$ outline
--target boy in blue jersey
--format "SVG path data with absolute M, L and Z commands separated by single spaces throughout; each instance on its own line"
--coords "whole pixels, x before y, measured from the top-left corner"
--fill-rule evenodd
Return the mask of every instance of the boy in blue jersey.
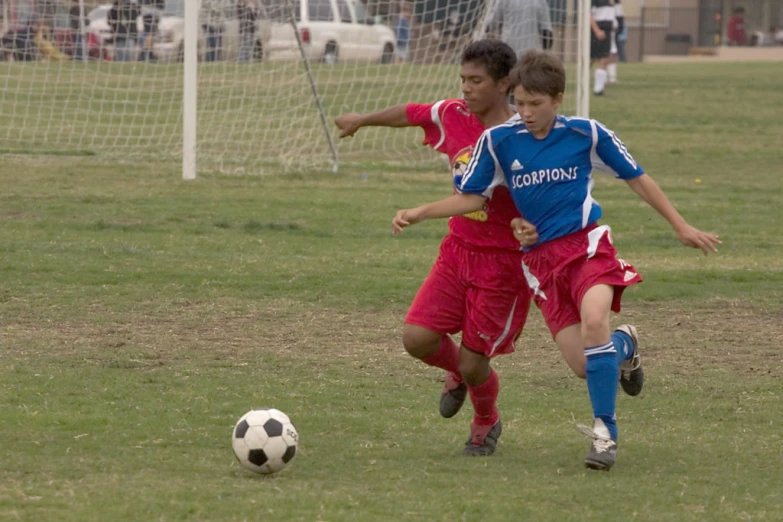
M 440 201 L 398 212 L 393 221 L 393 231 L 398 234 L 405 227 L 423 220 L 466 213 L 481 208 L 496 186 L 507 186 L 518 209 L 537 231 L 540 239 L 523 254 L 523 270 L 549 328 L 567 361 L 577 346 L 586 360 L 587 387 L 594 413 L 594 427 L 588 431 L 593 440 L 584 464 L 590 469 L 609 470 L 616 460 L 618 433 L 615 418 L 616 389 L 621 370 L 633 372 L 638 346 L 635 328 L 627 324 L 610 333 L 610 311 L 619 312 L 621 295 L 625 287 L 640 282 L 641 278 L 633 266 L 617 258 L 608 226 L 598 224 L 602 209 L 592 197 L 593 170 L 602 170 L 626 181 L 630 188 L 670 222 L 682 244 L 716 253 L 717 236 L 694 228 L 679 214 L 659 187 L 639 166 L 613 132 L 594 120 L 559 116 L 556 112 L 562 100 L 565 87 L 565 72 L 561 61 L 554 54 L 530 51 L 522 57 L 510 74 L 520 118 L 488 130 L 481 137 L 463 177 L 454 181 L 460 193 Z M 529 233 L 524 226 L 518 226 L 518 238 Z

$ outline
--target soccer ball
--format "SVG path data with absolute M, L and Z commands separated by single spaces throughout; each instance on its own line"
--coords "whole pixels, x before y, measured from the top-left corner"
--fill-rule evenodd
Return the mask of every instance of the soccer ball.
M 232 445 L 235 455 L 243 467 L 256 473 L 269 474 L 282 470 L 295 457 L 298 444 L 298 434 L 293 424 L 286 414 L 276 409 L 260 409 L 249 411 L 238 420 L 233 431 L 232 440 Z

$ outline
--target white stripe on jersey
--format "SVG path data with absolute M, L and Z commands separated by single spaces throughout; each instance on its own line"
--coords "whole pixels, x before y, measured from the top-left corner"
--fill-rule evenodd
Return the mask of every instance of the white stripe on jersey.
M 597 202 L 592 196 L 592 192 L 595 183 L 594 178 L 591 171 L 589 175 L 589 179 L 588 184 L 586 191 L 586 196 L 582 206 L 582 228 L 584 228 L 588 225 L 589 217 L 593 207 Z
M 592 166 L 596 169 L 613 175 L 618 178 L 620 177 L 616 171 L 604 163 L 603 161 L 597 153 L 598 136 L 597 123 L 595 120 L 590 119 L 589 122 L 591 128 L 592 138 L 592 144 L 590 157 Z
M 434 124 L 436 124 L 440 132 L 440 138 L 436 145 L 432 148 L 436 150 L 444 143 L 446 136 L 442 121 L 441 120 L 439 114 L 439 110 L 441 106 L 445 100 L 440 100 L 434 104 L 431 108 L 431 119 Z
M 610 130 L 601 123 L 596 121 L 596 124 L 610 136 L 617 149 L 634 169 L 638 169 L 637 163 L 635 162 L 625 146 L 619 139 L 614 132 Z
M 462 178 L 460 185 L 461 190 L 466 184 L 475 171 L 476 158 L 481 155 L 489 139 L 489 132 L 485 131 L 480 137 L 472 154 Z

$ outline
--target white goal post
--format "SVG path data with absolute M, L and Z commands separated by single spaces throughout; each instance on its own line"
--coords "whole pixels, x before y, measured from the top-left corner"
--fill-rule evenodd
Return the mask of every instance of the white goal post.
M 477 39 L 501 35 L 493 13 L 498 0 L 118 0 L 123 9 L 111 11 L 112 0 L 0 0 L 0 115 L 0 154 L 79 155 L 143 165 L 180 164 L 184 180 L 208 173 L 255 174 L 335 170 L 338 165 L 383 165 L 389 169 L 429 166 L 443 168 L 435 153 L 422 146 L 418 129 L 366 128 L 349 140 L 339 140 L 332 120 L 344 112 L 370 112 L 404 102 L 427 103 L 459 95 L 459 58 L 466 45 Z M 589 32 L 590 0 L 547 0 L 555 51 L 565 62 L 569 76 L 563 113 L 588 116 L 590 95 Z

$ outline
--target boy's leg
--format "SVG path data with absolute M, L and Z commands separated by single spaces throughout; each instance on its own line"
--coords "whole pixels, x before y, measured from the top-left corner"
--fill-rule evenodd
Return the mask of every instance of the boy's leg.
M 612 334 L 612 340 L 617 350 L 618 360 L 620 367 L 620 384 L 623 390 L 629 395 L 634 396 L 639 395 L 642 390 L 644 382 L 644 375 L 639 352 L 638 334 L 635 326 L 628 324 L 622 324 Z
M 586 362 L 584 349 L 585 345 L 582 339 L 581 329 L 581 325 L 578 323 L 566 327 L 558 331 L 554 338 L 563 358 L 575 375 L 581 379 L 585 379 L 585 370 Z
M 489 366 L 491 358 L 501 354 L 511 353 L 526 321 L 531 301 L 531 293 L 526 283 L 519 252 L 503 253 L 476 253 L 469 257 L 469 273 L 473 277 L 466 298 L 466 309 L 460 353 L 460 372 L 467 385 L 470 398 L 474 408 L 474 417 L 471 426 L 471 435 L 465 446 L 463 453 L 467 455 L 485 456 L 494 453 L 502 428 L 497 409 L 497 398 L 499 390 L 498 374 Z
M 438 257 L 430 272 L 417 293 L 405 319 L 402 341 L 406 351 L 426 364 L 446 370 L 447 374 L 440 398 L 439 411 L 442 416 L 448 418 L 454 416 L 462 406 L 467 396 L 467 389 L 459 372 L 459 348 L 449 335 L 460 331 L 464 321 L 466 293 L 466 287 L 461 283 L 459 273 L 453 268 L 461 262 L 460 252 L 453 242 L 447 237 L 443 243 Z
M 460 370 L 467 385 L 469 394 L 474 410 L 474 416 L 471 426 L 471 434 L 462 453 L 469 456 L 488 456 L 494 453 L 502 428 L 497 408 L 497 399 L 499 391 L 499 381 L 497 373 L 490 367 L 490 358 L 467 347 L 463 344 L 460 349 Z
M 639 353 L 638 342 L 638 336 L 635 326 L 628 324 L 618 326 L 610 336 L 617 351 L 616 355 L 620 371 L 620 384 L 624 392 L 631 396 L 639 395 L 643 388 L 644 376 Z M 565 361 L 576 376 L 583 379 L 586 377 L 585 373 L 586 361 L 584 348 L 585 344 L 582 339 L 581 324 L 575 324 L 561 329 L 555 336 L 555 341 Z
M 593 409 L 594 420 L 593 441 L 585 465 L 592 469 L 609 470 L 614 463 L 616 456 L 618 434 L 615 415 L 617 388 L 619 377 L 619 367 L 617 362 L 616 349 L 610 335 L 610 315 L 614 292 L 613 286 L 600 284 L 592 287 L 586 292 L 580 304 L 582 321 L 581 326 L 585 347 L 587 388 Z

